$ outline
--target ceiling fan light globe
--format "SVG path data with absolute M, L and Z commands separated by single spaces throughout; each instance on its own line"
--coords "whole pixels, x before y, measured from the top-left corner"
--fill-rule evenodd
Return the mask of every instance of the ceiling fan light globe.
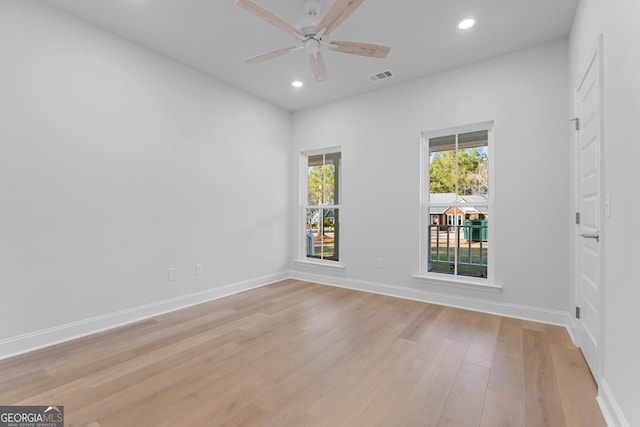
M 319 53 L 320 51 L 320 45 L 319 41 L 314 38 L 308 38 L 304 43 L 304 47 L 306 51 L 310 54 L 315 55 Z

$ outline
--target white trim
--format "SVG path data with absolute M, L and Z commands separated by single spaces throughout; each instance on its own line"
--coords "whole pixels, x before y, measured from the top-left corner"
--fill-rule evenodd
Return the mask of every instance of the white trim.
M 35 350 L 86 336 L 184 308 L 263 286 L 289 278 L 290 274 L 286 271 L 239 282 L 173 298 L 98 316 L 0 340 L 0 360 Z
M 317 267 L 333 270 L 339 270 L 341 271 L 345 269 L 345 266 L 339 262 L 335 261 L 315 259 L 310 258 L 308 259 L 297 259 L 293 262 L 299 265 Z
M 575 317 L 570 315 L 569 318 L 569 326 L 567 326 L 567 331 L 571 339 L 573 344 L 577 347 L 579 347 L 577 343 L 576 330 L 576 321 Z
M 447 287 L 456 287 L 468 289 L 488 291 L 491 292 L 502 292 L 503 286 L 489 282 L 485 279 L 476 279 L 471 277 L 459 276 L 454 276 L 442 274 L 426 274 L 424 275 L 414 275 L 412 276 L 416 282 L 425 284 L 442 286 Z
M 310 150 L 306 150 L 302 152 L 301 151 L 301 155 L 306 156 L 311 156 L 323 154 L 327 154 L 337 152 L 341 152 L 342 150 L 342 146 L 340 145 L 336 145 L 338 146 L 334 146 L 323 148 L 319 148 Z
M 486 130 L 494 126 L 494 120 L 487 120 L 489 121 L 480 122 L 467 125 L 457 126 L 430 131 L 426 131 L 422 133 L 424 141 L 424 136 L 428 136 L 428 138 L 436 138 L 446 136 L 453 134 L 469 133 L 477 131 Z
M 566 312 L 488 300 L 470 297 L 451 295 L 443 293 L 403 287 L 359 280 L 341 278 L 297 271 L 291 271 L 291 278 L 315 283 L 373 293 L 406 299 L 465 309 L 508 317 L 515 318 L 560 326 L 567 328 L 571 325 L 570 314 Z
M 323 204 L 325 205 L 305 205 L 305 209 L 320 209 L 331 210 L 333 209 L 338 210 L 342 208 L 339 204 L 335 204 L 331 205 Z
M 598 390 L 599 392 L 596 400 L 598 403 L 606 423 L 610 427 L 630 427 L 630 425 L 627 421 L 613 394 L 604 378 L 601 378 L 598 382 L 599 386 Z

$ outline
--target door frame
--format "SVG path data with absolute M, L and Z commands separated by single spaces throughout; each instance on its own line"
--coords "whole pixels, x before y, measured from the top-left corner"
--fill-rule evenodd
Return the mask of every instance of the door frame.
M 603 50 L 604 44 L 603 35 L 599 34 L 595 47 L 591 49 L 585 65 L 578 74 L 576 84 L 573 91 L 574 103 L 574 117 L 578 117 L 578 92 L 591 67 L 596 67 L 597 71 L 598 98 L 598 118 L 599 122 L 598 135 L 599 178 L 598 189 L 600 198 L 598 207 L 600 240 L 598 248 L 599 288 L 599 317 L 597 358 L 596 366 L 589 366 L 599 388 L 603 373 L 604 359 L 605 295 L 606 285 L 605 262 L 606 236 L 605 195 L 604 164 L 604 81 L 603 77 L 604 67 Z M 579 276 L 580 270 L 579 255 L 580 225 L 576 224 L 574 228 L 573 239 L 574 261 L 573 275 L 574 289 L 574 298 L 575 306 L 579 308 L 581 295 Z M 574 172 L 573 176 L 574 212 L 579 212 L 579 172 L 578 168 L 579 162 L 579 134 L 576 130 L 573 134 L 573 160 Z M 583 336 L 581 319 L 577 319 L 574 314 L 572 318 L 574 325 L 576 346 L 581 347 Z

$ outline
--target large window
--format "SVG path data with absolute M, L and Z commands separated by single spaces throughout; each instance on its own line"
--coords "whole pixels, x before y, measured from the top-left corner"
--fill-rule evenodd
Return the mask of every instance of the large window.
M 422 201 L 421 274 L 427 274 L 472 277 L 485 279 L 490 276 L 491 269 L 490 208 L 492 204 L 490 200 L 490 150 L 492 134 L 492 123 L 485 123 L 467 127 L 423 134 Z
M 303 201 L 303 214 L 305 225 L 303 243 L 306 259 L 339 261 L 340 224 L 339 220 L 340 206 L 340 169 L 341 153 L 335 149 L 324 152 L 304 153 L 303 158 L 304 188 Z

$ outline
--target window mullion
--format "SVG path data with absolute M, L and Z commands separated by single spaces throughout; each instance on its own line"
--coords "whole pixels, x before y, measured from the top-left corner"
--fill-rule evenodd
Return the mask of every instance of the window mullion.
M 459 137 L 456 133 L 455 138 L 455 190 L 456 198 L 458 198 L 460 194 L 459 189 L 459 160 L 458 139 Z
M 459 249 L 459 228 L 457 225 L 457 219 L 458 207 L 454 207 L 454 219 L 453 223 L 454 231 L 454 275 L 458 277 Z M 457 133 L 455 136 L 455 189 L 456 201 L 459 200 L 460 195 L 459 184 L 459 136 Z

